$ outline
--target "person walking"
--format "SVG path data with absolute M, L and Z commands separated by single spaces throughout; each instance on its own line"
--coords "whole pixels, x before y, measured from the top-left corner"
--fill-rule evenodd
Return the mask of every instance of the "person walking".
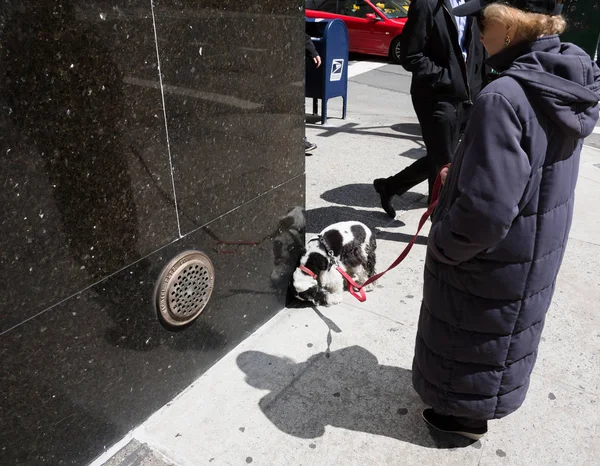
M 307 59 L 307 66 L 309 66 L 308 57 L 313 62 L 316 68 L 320 68 L 322 60 L 315 47 L 310 36 L 305 32 L 305 47 Z M 304 143 L 305 153 L 308 154 L 317 148 L 317 145 L 308 141 L 305 135 L 304 137 Z
M 429 201 L 435 179 L 441 167 L 450 161 L 457 144 L 462 124 L 466 120 L 473 99 L 479 92 L 486 74 L 485 54 L 479 38 L 477 23 L 470 18 L 455 18 L 451 11 L 452 7 L 463 4 L 465 0 L 412 0 L 409 10 L 407 22 L 401 37 L 401 62 L 403 67 L 412 73 L 411 97 L 421 128 L 426 155 L 402 171 L 393 176 L 374 180 L 374 187 L 380 197 L 382 207 L 392 219 L 396 214 L 391 202 L 394 195 L 400 195 L 425 180 L 429 180 Z
M 504 417 L 518 409 L 525 399 L 537 355 L 546 313 L 551 303 L 573 216 L 574 197 L 583 139 L 591 133 L 599 117 L 600 69 L 585 52 L 576 46 L 561 42 L 558 36 L 565 28 L 565 21 L 560 14 L 561 0 L 472 0 L 453 10 L 457 17 L 469 15 L 479 20 L 482 41 L 490 56 L 487 63 L 500 74 L 477 97 L 463 138 L 448 172 L 429 235 L 424 276 L 423 298 L 418 325 L 413 366 L 413 386 L 423 401 L 431 407 L 422 412 L 425 421 L 434 428 L 476 439 L 487 433 L 487 421 Z

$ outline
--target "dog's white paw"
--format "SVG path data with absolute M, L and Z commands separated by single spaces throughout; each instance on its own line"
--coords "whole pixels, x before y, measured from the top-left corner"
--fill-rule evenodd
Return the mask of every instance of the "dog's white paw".
M 364 288 L 366 292 L 370 292 L 374 290 L 375 289 L 375 285 L 371 283 L 371 284 L 368 285 L 364 287 Z

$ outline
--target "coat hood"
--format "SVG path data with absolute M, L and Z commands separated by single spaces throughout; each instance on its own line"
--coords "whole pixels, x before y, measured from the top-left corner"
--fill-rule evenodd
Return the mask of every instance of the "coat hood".
M 557 35 L 540 38 L 534 42 L 522 43 L 506 49 L 488 59 L 488 64 L 501 73 L 500 76 L 510 76 L 519 82 L 524 88 L 534 107 L 539 109 L 552 119 L 565 134 L 579 138 L 584 138 L 591 134 L 598 120 L 599 114 L 600 86 L 600 69 L 582 49 L 570 43 L 561 43 Z

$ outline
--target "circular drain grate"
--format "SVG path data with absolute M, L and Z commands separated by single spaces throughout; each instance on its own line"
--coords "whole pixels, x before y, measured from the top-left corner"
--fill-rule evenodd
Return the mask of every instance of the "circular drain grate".
M 156 295 L 156 302 L 158 309 L 158 314 L 165 323 L 171 326 L 182 326 L 190 323 L 197 318 L 206 306 L 213 290 L 214 282 L 214 267 L 209 258 L 203 253 L 195 251 L 187 251 L 174 258 L 164 269 L 157 286 Z

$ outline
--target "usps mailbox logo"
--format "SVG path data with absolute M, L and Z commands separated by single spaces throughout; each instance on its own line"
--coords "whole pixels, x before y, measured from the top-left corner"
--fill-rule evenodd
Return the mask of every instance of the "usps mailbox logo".
M 330 77 L 330 81 L 340 81 L 342 77 L 344 65 L 344 59 L 333 59 Z

